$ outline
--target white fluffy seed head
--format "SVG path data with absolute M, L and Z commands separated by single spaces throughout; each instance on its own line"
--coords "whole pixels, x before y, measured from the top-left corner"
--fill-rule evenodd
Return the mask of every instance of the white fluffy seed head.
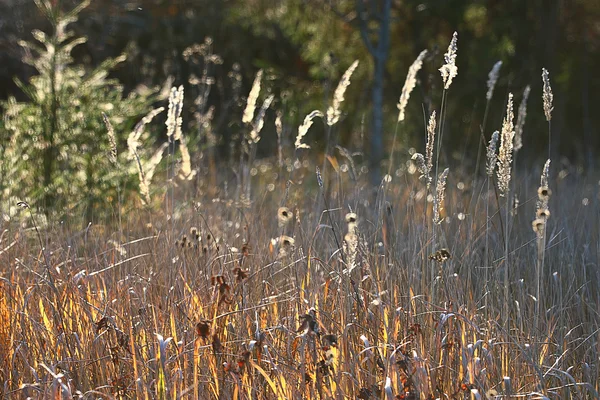
M 246 107 L 243 114 L 242 122 L 246 124 L 250 124 L 253 120 L 256 107 L 256 103 L 258 99 L 260 92 L 261 83 L 263 72 L 262 70 L 259 70 L 256 75 L 250 92 L 247 101 Z
M 522 99 L 518 109 L 518 113 L 515 128 L 514 151 L 518 151 L 523 147 L 522 138 L 525 123 L 527 112 L 527 103 L 530 91 L 530 87 L 529 85 L 524 88 Z
M 509 190 L 509 185 L 511 178 L 512 157 L 514 134 L 515 134 L 514 127 L 513 97 L 512 93 L 509 93 L 506 114 L 502 127 L 501 142 L 498 158 L 498 169 L 497 173 L 498 179 L 498 185 L 500 192 L 500 196 L 505 196 Z
M 306 116 L 303 122 L 299 127 L 295 142 L 295 149 L 299 149 L 303 148 L 307 149 L 311 147 L 310 146 L 302 142 L 303 137 L 306 135 L 313 123 L 313 119 L 317 117 L 323 117 L 323 113 L 318 110 L 314 110 Z
M 398 122 L 405 120 L 405 109 L 407 105 L 412 91 L 416 85 L 417 80 L 416 78 L 417 74 L 422 67 L 423 61 L 427 54 L 427 50 L 423 50 L 409 68 L 408 72 L 401 94 L 398 105 L 397 106 L 399 110 Z
M 343 75 L 334 93 L 332 104 L 327 111 L 327 123 L 330 127 L 338 122 L 341 114 L 341 109 L 340 111 L 341 104 L 344 100 L 345 91 L 350 84 L 350 79 L 354 71 L 357 67 L 360 61 L 356 60 L 346 71 Z
M 499 136 L 499 132 L 495 131 L 492 135 L 488 145 L 487 152 L 487 164 L 486 171 L 488 176 L 491 177 L 493 176 L 496 165 L 497 157 L 497 144 Z
M 448 90 L 453 80 L 458 74 L 458 69 L 456 65 L 457 47 L 458 34 L 454 31 L 453 37 L 451 41 L 447 51 L 444 56 L 445 63 L 439 70 L 441 74 L 444 84 L 444 89 Z
M 502 65 L 502 61 L 497 61 L 494 65 L 490 72 L 489 71 L 487 85 L 488 90 L 486 94 L 486 98 L 488 101 L 491 100 L 499 75 L 500 69 Z

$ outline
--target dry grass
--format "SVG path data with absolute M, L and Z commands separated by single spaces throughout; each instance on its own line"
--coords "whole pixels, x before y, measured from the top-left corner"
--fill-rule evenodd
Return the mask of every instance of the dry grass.
M 598 187 L 573 174 L 553 180 L 552 217 L 548 222 L 542 298 L 536 300 L 536 234 L 531 230 L 539 174 L 515 178 L 521 206 L 513 214 L 508 240 L 510 255 L 510 319 L 503 324 L 504 291 L 502 284 L 505 244 L 494 192 L 482 192 L 483 183 L 457 182 L 455 173 L 449 176 L 442 224 L 437 226 L 437 250 L 430 261 L 433 205 L 425 201 L 426 187 L 415 175 L 404 172 L 387 185 L 385 198 L 368 199 L 361 175 L 355 183 L 343 169 L 332 168 L 332 187 L 326 187 L 328 210 L 315 209 L 320 193 L 312 166 L 295 169 L 289 175 L 295 183 L 286 188 L 280 171 L 263 161 L 252 183 L 256 201 L 240 203 L 223 191 L 214 198 L 197 196 L 193 203 L 182 203 L 169 221 L 159 210 L 123 215 L 123 226 L 92 226 L 80 231 L 58 224 L 40 229 L 46 257 L 30 222 L 20 227 L 5 224 L 1 239 L 0 356 L 0 391 L 9 398 L 69 398 L 78 394 L 86 398 L 217 398 L 228 399 L 365 398 L 491 398 L 496 395 L 583 399 L 596 397 L 599 389 L 600 324 L 598 278 Z M 489 293 L 484 293 L 485 237 L 489 240 Z M 350 210 L 357 214 L 357 225 L 351 224 L 350 236 L 344 218 Z M 491 196 L 490 224 L 485 219 L 485 196 Z M 429 278 L 431 261 L 437 264 L 434 285 Z M 533 323 L 537 306 L 542 310 L 537 332 Z M 349 247 L 341 242 L 345 235 L 358 241 Z M 283 205 L 292 219 L 279 216 Z M 351 255 L 354 269 L 345 268 Z M 46 258 L 52 278 L 46 276 Z

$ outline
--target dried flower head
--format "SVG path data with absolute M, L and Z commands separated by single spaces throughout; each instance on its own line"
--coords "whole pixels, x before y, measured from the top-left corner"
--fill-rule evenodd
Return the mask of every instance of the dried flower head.
M 488 101 L 491 100 L 499 75 L 500 69 L 502 65 L 502 61 L 497 61 L 494 65 L 490 72 L 489 71 L 487 85 L 488 90 L 486 94 L 486 98 Z
M 548 219 L 550 216 L 550 211 L 547 209 L 538 209 L 536 212 L 536 216 L 537 218 Z
M 492 135 L 487 150 L 487 162 L 486 171 L 488 176 L 491 177 L 493 176 L 496 165 L 497 157 L 497 144 L 499 136 L 499 132 L 495 131 Z
M 285 226 L 291 221 L 293 217 L 293 213 L 286 207 L 280 207 L 278 210 L 277 214 L 278 218 L 278 223 L 280 228 Z
M 501 142 L 498 158 L 498 169 L 497 173 L 498 179 L 498 185 L 500 192 L 500 196 L 505 196 L 509 190 L 509 185 L 511 178 L 512 156 L 514 136 L 514 126 L 513 122 L 514 118 L 513 107 L 513 97 L 512 93 L 509 93 L 506 114 L 502 127 Z
M 253 121 L 256 105 L 260 92 L 261 83 L 263 72 L 262 70 L 259 70 L 256 75 L 250 92 L 247 101 L 246 107 L 243 114 L 242 123 L 249 124 Z
M 532 223 L 532 228 L 535 233 L 539 236 L 543 235 L 544 230 L 546 222 L 546 220 L 542 218 L 536 218 Z
M 423 50 L 409 68 L 407 75 L 401 94 L 397 107 L 399 109 L 398 122 L 405 120 L 405 109 L 407 105 L 412 91 L 416 85 L 417 80 L 416 78 L 417 74 L 422 67 L 423 61 L 427 54 L 427 50 Z
M 349 224 L 356 223 L 357 221 L 357 216 L 355 213 L 351 212 L 346 214 L 345 219 L 346 223 Z
M 529 85 L 524 88 L 522 99 L 519 106 L 518 110 L 518 114 L 515 127 L 514 152 L 520 150 L 523 146 L 522 141 L 522 137 L 526 118 L 527 112 L 527 103 L 530 91 L 530 87 Z
M 449 89 L 453 79 L 457 76 L 458 70 L 456 63 L 457 44 L 458 36 L 457 32 L 454 32 L 453 37 L 447 51 L 444 56 L 445 63 L 439 70 L 441 74 L 444 84 L 444 88 L 445 90 Z
M 200 235 L 197 227 L 191 227 L 190 230 L 190 235 L 197 240 L 200 238 Z
M 428 259 L 433 260 L 439 263 L 442 263 L 452 258 L 451 254 L 448 249 L 444 248 L 438 250 L 433 254 L 430 255 Z
M 343 75 L 334 93 L 332 105 L 328 108 L 327 113 L 327 123 L 330 127 L 338 122 L 341 114 L 340 108 L 341 104 L 344 100 L 345 92 L 350 83 L 350 79 L 354 71 L 357 67 L 359 62 L 357 59 L 346 71 Z
M 210 321 L 205 319 L 202 320 L 196 324 L 196 333 L 200 338 L 205 339 L 209 336 L 210 332 Z
M 295 241 L 293 238 L 285 235 L 284 234 L 281 238 L 280 244 L 281 242 L 282 247 L 286 248 L 290 248 L 294 247 Z
M 295 149 L 306 148 L 307 150 L 310 146 L 302 142 L 303 137 L 306 135 L 313 123 L 313 119 L 317 117 L 323 117 L 323 113 L 318 110 L 314 110 L 306 116 L 301 126 L 299 127 L 295 142 Z
M 553 95 L 552 90 L 549 79 L 549 72 L 544 68 L 542 69 L 543 91 L 543 106 L 546 119 L 549 123 L 551 120 L 553 108 Z

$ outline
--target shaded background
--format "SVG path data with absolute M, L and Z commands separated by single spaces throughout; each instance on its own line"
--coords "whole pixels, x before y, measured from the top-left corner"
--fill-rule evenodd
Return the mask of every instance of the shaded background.
M 130 91 L 139 85 L 162 85 L 169 75 L 192 91 L 189 76 L 202 74 L 203 65 L 191 63 L 183 57 L 183 49 L 212 37 L 212 51 L 222 57 L 223 64 L 210 66 L 217 83 L 208 100 L 215 106 L 214 129 L 222 152 L 227 152 L 227 142 L 239 129 L 243 102 L 258 68 L 268 71 L 266 87 L 278 96 L 273 108 L 283 110 L 289 126 L 294 127 L 314 108 L 324 108 L 343 71 L 357 58 L 361 61 L 346 96 L 345 117 L 333 140 L 355 149 L 364 149 L 367 153 L 372 109 L 371 90 L 374 65 L 357 26 L 359 6 L 375 15 L 386 1 L 324 0 L 168 0 L 95 0 L 71 27 L 78 36 L 87 36 L 88 42 L 74 50 L 76 62 L 95 67 L 103 60 L 127 51 L 129 59 L 113 73 Z M 591 168 L 598 161 L 600 114 L 596 111 L 600 103 L 600 4 L 597 0 L 427 1 L 390 1 L 389 54 L 385 63 L 383 94 L 383 144 L 389 147 L 397 117 L 396 106 L 409 66 L 423 48 L 430 50 L 408 108 L 406 124 L 400 130 L 402 149 L 423 146 L 424 113 L 440 107 L 442 88 L 438 70 L 454 29 L 459 33 L 457 65 L 460 71 L 449 92 L 444 141 L 447 156 L 463 163 L 473 163 L 484 113 L 487 74 L 497 60 L 504 62 L 491 106 L 485 136 L 500 128 L 508 91 L 514 92 L 517 106 L 524 87 L 529 83 L 532 87 L 522 153 L 538 160 L 546 157 L 547 129 L 541 102 L 541 67 L 549 69 L 555 97 L 552 125 L 553 157 L 562 156 L 571 163 Z M 17 41 L 30 39 L 33 28 L 49 31 L 50 27 L 32 0 L 0 0 L 0 100 L 11 94 L 23 99 L 13 81 L 15 76 L 25 80 L 35 72 L 21 62 L 23 51 Z M 306 139 L 317 148 L 323 148 L 324 136 L 317 125 Z M 231 71 L 242 73 L 241 99 L 231 79 Z M 273 154 L 275 140 L 262 140 L 260 150 L 264 154 Z M 263 137 L 274 135 L 273 116 L 269 114 Z M 75 2 L 63 0 L 61 6 L 70 9 Z M 377 18 L 373 18 L 369 27 L 377 28 Z

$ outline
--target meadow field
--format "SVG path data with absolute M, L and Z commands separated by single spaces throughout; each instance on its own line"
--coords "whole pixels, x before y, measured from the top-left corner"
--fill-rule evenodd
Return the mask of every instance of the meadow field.
M 481 126 L 480 154 L 445 152 L 444 122 L 454 117 L 446 112 L 452 98 L 452 79 L 458 74 L 456 33 L 444 55 L 439 56 L 441 90 L 439 105 L 423 121 L 421 147 L 404 147 L 404 114 L 426 52 L 412 64 L 399 99 L 395 132 L 385 132 L 390 141 L 378 175 L 361 148 L 345 148 L 336 141 L 340 120 L 344 118 L 345 94 L 353 89 L 352 75 L 361 61 L 348 65 L 326 107 L 309 113 L 292 127 L 258 71 L 240 116 L 243 135 L 230 146 L 235 157 L 190 144 L 192 134 L 181 121 L 186 98 L 183 87 L 167 85 L 163 99 L 153 99 L 155 107 L 130 130 L 121 130 L 118 109 L 97 103 L 99 132 L 85 146 L 65 151 L 74 159 L 94 147 L 102 148 L 64 182 L 52 183 L 58 194 L 79 199 L 77 207 L 49 210 L 42 206 L 60 197 L 19 197 L 11 186 L 2 186 L 0 246 L 0 396 L 9 399 L 495 399 L 598 399 L 600 388 L 600 183 L 598 176 L 564 159 L 520 157 L 529 87 L 505 95 L 501 126 Z M 41 158 L 24 159 L 28 131 L 18 117 L 27 108 L 8 102 L 3 129 L 12 129 L 11 143 L 2 146 L 2 170 L 15 186 L 26 185 L 21 161 L 35 171 Z M 545 69 L 530 96 L 542 97 L 544 108 L 527 112 L 545 114 L 548 132 L 540 136 L 552 140 L 552 77 Z M 275 124 L 274 154 L 257 152 L 265 123 Z M 78 79 L 65 73 L 33 86 L 48 95 L 58 79 Z M 490 71 L 486 100 L 490 107 L 501 64 Z M 326 133 L 325 146 L 316 146 L 313 129 L 317 126 Z M 165 141 L 151 141 L 148 130 L 164 130 Z M 48 109 L 55 111 L 67 102 L 63 99 Z M 92 181 L 96 168 L 103 176 Z

